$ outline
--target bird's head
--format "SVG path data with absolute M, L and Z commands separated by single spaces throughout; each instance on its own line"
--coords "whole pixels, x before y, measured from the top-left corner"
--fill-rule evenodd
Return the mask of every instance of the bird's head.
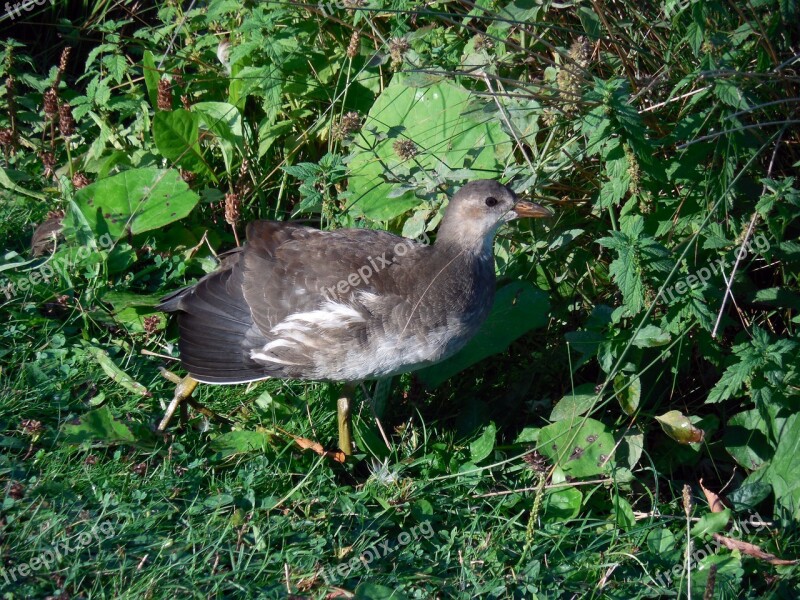
M 494 234 L 499 226 L 517 218 L 540 218 L 553 216 L 552 211 L 536 203 L 518 199 L 517 195 L 509 188 L 493 180 L 478 180 L 464 185 L 453 197 L 447 207 L 437 238 L 437 242 L 454 243 L 463 247 L 473 246 L 477 249 L 483 249 L 491 246 Z

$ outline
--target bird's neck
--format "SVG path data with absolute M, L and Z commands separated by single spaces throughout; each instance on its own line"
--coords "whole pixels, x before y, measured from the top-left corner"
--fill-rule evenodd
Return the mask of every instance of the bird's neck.
M 494 231 L 488 232 L 477 224 L 467 222 L 455 223 L 444 221 L 440 227 L 436 237 L 435 248 L 443 254 L 460 255 L 473 259 L 480 257 L 489 257 L 493 255 Z

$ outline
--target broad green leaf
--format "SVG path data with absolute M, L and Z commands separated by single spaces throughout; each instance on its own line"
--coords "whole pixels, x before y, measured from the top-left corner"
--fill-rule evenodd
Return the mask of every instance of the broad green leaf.
M 474 463 L 478 463 L 491 455 L 495 445 L 496 435 L 497 431 L 494 423 L 489 423 L 479 437 L 470 443 L 470 460 Z
M 741 554 L 737 553 L 719 552 L 721 553 L 708 552 L 705 546 L 695 551 L 696 558 L 692 561 L 691 594 L 685 594 L 680 597 L 702 598 L 709 597 L 724 599 L 742 597 L 741 591 L 747 588 L 741 584 L 744 576 Z M 709 585 L 713 568 L 713 588 L 716 592 L 711 596 L 704 596 L 711 587 Z M 703 553 L 699 553 L 702 548 Z
M 80 228 L 82 219 L 97 236 L 107 232 L 114 238 L 123 237 L 128 230 L 135 235 L 143 232 L 161 228 L 188 215 L 200 199 L 180 177 L 177 171 L 152 168 L 131 169 L 101 180 L 76 192 L 74 206 L 79 209 L 80 219 L 72 208 L 65 219 L 65 226 Z
M 545 293 L 525 281 L 517 281 L 501 288 L 496 294 L 492 311 L 484 324 L 472 340 L 462 350 L 452 357 L 438 364 L 418 371 L 419 378 L 427 387 L 436 387 L 450 377 L 489 356 L 503 351 L 515 340 L 529 331 L 544 326 L 547 322 L 549 310 L 549 300 Z
M 757 481 L 749 482 L 746 480 L 741 486 L 726 495 L 736 513 L 742 513 L 748 511 L 752 511 L 772 493 L 772 486 L 762 481 Z
M 183 109 L 177 109 L 172 111 L 161 111 L 156 113 L 153 120 L 153 134 L 156 145 L 160 153 L 175 165 L 179 166 L 195 173 L 207 172 L 216 181 L 203 159 L 199 142 L 199 131 L 200 115 Z
M 109 444 L 127 444 L 150 448 L 155 440 L 149 430 L 143 425 L 136 423 L 124 423 L 115 419 L 108 407 L 104 406 L 84 414 L 77 424 L 67 424 L 62 427 L 65 443 L 79 443 L 91 441 Z
M 800 414 L 794 413 L 784 421 L 778 435 L 778 445 L 762 480 L 772 485 L 777 504 L 784 508 L 793 519 L 800 519 L 800 459 Z
M 192 112 L 200 115 L 200 127 L 214 134 L 222 152 L 226 170 L 229 174 L 233 171 L 234 148 L 243 154 L 243 127 L 241 115 L 237 107 L 231 104 L 222 102 L 199 102 L 192 105 Z
M 727 508 L 722 511 L 714 513 L 708 513 L 702 516 L 699 521 L 695 523 L 691 530 L 691 535 L 695 537 L 706 537 L 719 532 L 725 529 L 730 521 L 731 511 Z
M 641 382 L 637 374 L 630 377 L 623 373 L 619 373 L 613 380 L 614 391 L 622 409 L 628 415 L 632 415 L 637 411 L 641 396 Z
M 568 394 L 556 403 L 551 412 L 550 417 L 550 421 L 558 421 L 566 419 L 573 419 L 588 412 L 593 406 L 597 398 L 593 384 L 583 384 L 574 389 L 572 393 Z
M 675 535 L 668 528 L 659 528 L 648 533 L 647 538 L 647 545 L 650 550 L 657 555 L 664 557 L 675 550 Z
M 0 185 L 12 191 L 32 197 L 39 200 L 46 200 L 47 197 L 43 194 L 25 189 L 19 186 L 11 180 L 4 168 L 0 167 Z
M 606 425 L 594 419 L 588 418 L 584 422 L 582 418 L 571 420 L 558 421 L 541 429 L 538 441 L 538 450 L 569 475 L 575 477 L 586 477 L 599 474 L 607 470 L 614 458 L 609 458 L 614 448 L 614 439 Z
M 349 162 L 350 174 L 349 189 L 353 191 L 352 210 L 375 220 L 389 220 L 420 204 L 422 200 L 409 190 L 395 197 L 390 196 L 396 182 L 407 181 L 409 170 L 423 169 L 432 173 L 444 164 L 450 169 L 468 168 L 473 170 L 490 172 L 501 170 L 501 166 L 512 151 L 511 141 L 498 122 L 485 119 L 481 112 L 471 108 L 472 93 L 461 86 L 448 82 L 440 82 L 424 87 L 412 87 L 402 75 L 396 75 L 389 86 L 382 92 L 372 107 Z M 418 152 L 413 158 L 401 158 L 395 148 L 395 143 L 412 141 Z
M 579 514 L 583 498 L 583 494 L 577 488 L 571 487 L 569 488 L 559 489 L 546 493 L 542 504 L 543 518 L 546 522 L 557 522 L 571 519 L 575 517 Z
M 358 585 L 355 590 L 353 600 L 407 600 L 409 597 L 393 587 L 389 587 L 375 583 L 366 582 Z M 363 567 L 363 563 L 358 559 L 358 570 Z M 348 567 L 348 574 L 350 570 Z
M 223 434 L 215 438 L 210 444 L 211 448 L 220 454 L 222 459 L 233 455 L 251 452 L 262 452 L 270 447 L 275 437 L 274 433 L 266 431 L 232 431 Z
M 660 346 L 668 344 L 670 340 L 670 336 L 669 333 L 665 332 L 657 326 L 651 324 L 644 327 L 637 331 L 633 339 L 632 344 L 637 347 L 642 348 L 648 348 Z
M 772 456 L 773 450 L 770 446 L 769 439 L 768 426 L 758 409 L 754 409 L 736 414 L 729 420 L 724 432 L 723 442 L 726 450 L 736 461 L 739 465 L 749 470 L 756 470 L 762 467 Z
M 540 430 L 540 428 L 536 427 L 525 427 L 518 435 L 515 441 L 516 444 L 525 443 L 533 443 L 537 442 Z

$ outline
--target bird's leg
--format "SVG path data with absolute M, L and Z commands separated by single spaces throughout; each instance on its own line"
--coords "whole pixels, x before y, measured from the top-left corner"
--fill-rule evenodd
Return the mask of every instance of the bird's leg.
M 185 401 L 187 401 L 196 387 L 198 382 L 188 375 L 182 379 L 163 368 L 160 369 L 162 376 L 176 384 L 176 388 L 173 397 L 168 406 L 164 416 L 158 426 L 158 431 L 164 431 L 167 427 L 174 414 L 179 407 L 183 406 Z
M 339 438 L 339 449 L 346 455 L 351 455 L 353 452 L 352 429 L 351 413 L 352 409 L 352 402 L 356 387 L 356 384 L 350 383 L 345 383 L 337 403 L 337 414 Z
M 385 404 L 391 385 L 392 377 L 377 380 L 375 384 L 373 395 L 370 395 L 362 381 L 361 385 L 362 391 L 369 401 L 370 406 L 378 429 L 385 444 L 390 451 L 392 446 L 386 434 L 381 422 L 380 417 L 384 412 Z

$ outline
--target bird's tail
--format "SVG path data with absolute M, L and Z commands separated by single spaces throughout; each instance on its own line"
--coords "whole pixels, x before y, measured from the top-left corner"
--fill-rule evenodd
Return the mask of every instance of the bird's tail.
M 234 267 L 211 274 L 192 286 L 181 289 L 163 298 L 157 308 L 166 312 L 177 312 L 180 332 L 179 350 L 182 364 L 192 377 L 201 382 L 215 384 L 232 384 L 260 380 L 271 376 L 262 366 L 250 359 L 250 348 L 263 346 L 263 338 L 254 325 L 242 292 L 241 270 Z

